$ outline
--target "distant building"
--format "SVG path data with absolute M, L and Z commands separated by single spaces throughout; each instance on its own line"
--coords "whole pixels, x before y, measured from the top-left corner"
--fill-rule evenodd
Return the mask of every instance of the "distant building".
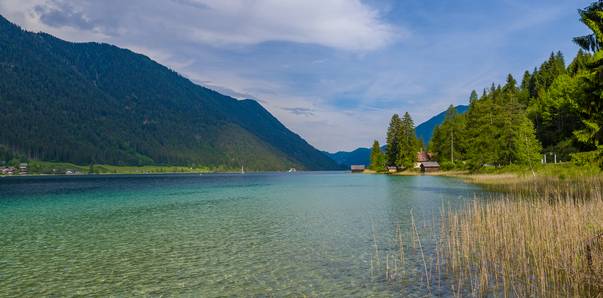
M 421 163 L 431 161 L 432 159 L 432 154 L 424 151 L 419 151 L 421 152 L 417 152 L 417 162 L 416 162 L 414 167 L 417 169 L 421 167 Z
M 19 168 L 19 174 L 24 175 L 26 175 L 28 172 L 28 164 L 26 163 L 20 163 Z
M 363 172 L 365 169 L 366 168 L 365 165 L 352 165 L 351 168 L 352 173 L 356 173 Z
M 425 162 L 421 162 L 420 164 L 421 172 L 435 172 L 440 170 L 440 166 L 438 162 L 432 161 L 427 161 Z
M 398 172 L 398 168 L 395 166 L 391 166 L 387 167 L 388 172 L 391 173 L 396 173 Z

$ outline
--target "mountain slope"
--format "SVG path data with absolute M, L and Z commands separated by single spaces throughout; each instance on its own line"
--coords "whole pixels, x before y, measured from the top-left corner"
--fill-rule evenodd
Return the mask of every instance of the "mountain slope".
M 432 137 L 433 131 L 437 125 L 443 123 L 446 115 L 446 111 L 443 111 L 435 116 L 417 126 L 416 129 L 416 137 L 422 140 L 424 145 L 427 146 Z M 458 113 L 463 114 L 468 110 L 468 106 L 464 105 L 460 105 L 455 107 Z
M 0 133 L 0 146 L 42 160 L 71 162 L 80 164 L 97 163 L 132 165 L 152 164 L 201 165 L 220 167 L 238 167 L 242 165 L 251 170 L 278 170 L 293 167 L 310 170 L 336 169 L 337 165 L 297 135 L 289 130 L 258 103 L 252 100 L 238 100 L 194 84 L 182 76 L 142 55 L 110 45 L 94 43 L 70 43 L 46 34 L 25 32 L 0 16 L 0 111 L 4 118 Z

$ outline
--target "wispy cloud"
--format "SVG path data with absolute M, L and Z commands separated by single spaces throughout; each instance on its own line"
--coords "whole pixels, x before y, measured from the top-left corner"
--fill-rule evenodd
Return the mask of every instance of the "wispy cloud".
M 290 108 L 281 108 L 284 110 L 296 115 L 307 116 L 305 117 L 310 117 L 315 115 L 315 111 L 314 109 L 298 107 L 292 107 Z
M 359 0 L 311 0 L 297 1 L 263 0 L 250 1 L 242 0 L 131 0 L 127 1 L 115 0 L 96 1 L 38 0 L 6 0 L 4 7 L 11 7 L 11 3 L 21 2 L 20 6 L 31 6 L 30 10 L 22 13 L 29 13 L 39 20 L 41 24 L 51 27 L 73 27 L 79 30 L 100 30 L 103 34 L 112 35 L 120 34 L 138 26 L 134 32 L 143 28 L 147 32 L 161 38 L 173 37 L 193 42 L 209 43 L 215 46 L 250 45 L 272 41 L 307 43 L 351 51 L 369 51 L 383 47 L 404 36 L 404 31 L 381 21 L 379 12 L 364 4 Z M 120 7 L 123 9 L 113 9 L 109 7 Z

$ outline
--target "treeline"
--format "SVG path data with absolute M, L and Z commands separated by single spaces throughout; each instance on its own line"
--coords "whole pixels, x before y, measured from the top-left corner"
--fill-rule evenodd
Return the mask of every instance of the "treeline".
M 400 169 L 410 168 L 416 160 L 417 152 L 422 145 L 416 136 L 414 123 L 409 113 L 407 111 L 401 119 L 398 114 L 394 114 L 391 119 L 387 133 L 387 141 L 385 153 L 382 151 L 378 141 L 374 141 L 371 152 L 371 162 L 370 169 L 378 171 L 383 170 L 389 166 L 394 166 Z
M 526 70 L 519 86 L 512 75 L 508 75 L 506 82 L 503 86 L 493 84 L 479 96 L 476 91 L 471 92 L 469 109 L 466 114 L 458 115 L 452 105 L 448 110 L 445 121 L 434 130 L 429 149 L 444 167 L 465 167 L 476 168 L 489 164 L 499 166 L 514 164 L 531 165 L 539 162 L 543 154 L 552 153 L 556 155 L 558 160 L 569 160 L 578 153 L 599 150 L 597 163 L 602 161 L 603 119 L 603 52 L 600 47 L 603 42 L 603 1 L 598 1 L 579 11 L 582 22 L 592 30 L 592 34 L 573 39 L 581 48 L 568 67 L 561 52 L 552 53 L 549 59 L 531 72 Z

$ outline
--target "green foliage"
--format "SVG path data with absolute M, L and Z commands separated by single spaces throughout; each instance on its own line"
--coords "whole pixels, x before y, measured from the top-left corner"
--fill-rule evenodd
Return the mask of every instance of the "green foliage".
M 458 161 L 463 160 L 466 153 L 466 141 L 465 134 L 466 130 L 465 116 L 458 113 L 452 105 L 448 108 L 444 122 L 435 129 L 429 148 L 430 151 L 440 163 L 447 162 L 451 162 L 453 165 L 455 160 Z M 471 102 L 476 102 L 478 99 L 470 99 Z
M 603 1 L 595 1 L 589 6 L 583 9 L 579 9 L 580 21 L 590 29 L 591 29 L 592 33 L 584 36 L 575 37 L 573 40 L 577 44 L 583 49 L 587 51 L 597 52 L 601 50 L 601 45 L 603 42 Z
M 572 159 L 572 163 L 578 166 L 584 167 L 585 166 L 589 166 L 598 165 L 601 152 L 602 151 L 596 150 L 594 151 L 583 152 L 575 153 L 571 154 Z
M 539 139 L 545 147 L 554 146 L 565 140 L 572 138 L 573 132 L 582 127 L 578 114 L 578 106 L 576 98 L 580 96 L 581 89 L 577 78 L 566 75 L 562 75 L 557 77 L 551 86 L 546 91 L 542 97 L 534 99 L 528 109 L 528 114 L 537 126 L 537 135 Z
M 397 114 L 393 115 L 390 122 L 387 133 L 387 142 L 386 161 L 388 166 L 396 166 L 400 168 L 411 168 L 416 159 L 416 155 L 418 151 L 422 146 L 416 135 L 414 123 L 409 113 L 407 111 L 401 120 Z
M 4 116 L 0 134 L 0 144 L 14 155 L 23 155 L 29 159 L 71 163 L 87 165 L 94 163 L 137 166 L 148 165 L 200 165 L 231 168 L 244 166 L 250 170 L 281 170 L 293 167 L 300 169 L 336 169 L 337 165 L 283 125 L 258 103 L 252 100 L 237 100 L 194 84 L 180 75 L 142 55 L 110 45 L 94 43 L 69 43 L 42 33 L 37 34 L 24 31 L 0 17 L 0 114 Z M 5 151 L 0 150 L 3 160 L 10 160 Z
M 483 95 L 478 98 L 477 92 L 472 91 L 469 101 L 469 108 L 466 114 L 458 115 L 452 105 L 448 110 L 445 120 L 441 125 L 435 127 L 428 148 L 440 162 L 442 168 L 447 169 L 468 167 L 474 169 L 493 171 L 500 169 L 524 169 L 529 168 L 531 172 L 540 167 L 539 163 L 542 152 L 556 154 L 559 161 L 567 161 L 570 157 L 578 164 L 603 164 L 603 149 L 586 154 L 588 162 L 584 161 L 584 156 L 575 152 L 594 150 L 603 144 L 603 52 L 601 48 L 603 41 L 603 1 L 598 1 L 580 11 L 581 21 L 591 30 L 592 34 L 573 39 L 582 48 L 566 69 L 564 55 L 560 52 L 553 52 L 547 60 L 531 72 L 525 70 L 519 87 L 513 76 L 509 74 L 504 86 L 492 84 L 489 89 L 484 89 Z
M 91 173 L 91 166 L 76 165 L 71 163 L 51 162 L 31 160 L 28 167 L 29 173 L 34 174 L 64 174 L 68 171 L 80 174 L 133 174 L 154 173 L 158 174 L 165 173 L 203 173 L 215 171 L 230 172 L 235 172 L 240 171 L 240 168 L 228 168 L 221 166 L 211 168 L 199 166 L 192 167 L 176 166 L 121 166 L 98 164 L 93 164 Z
M 388 166 L 392 166 L 397 165 L 397 160 L 400 150 L 400 137 L 401 133 L 400 132 L 402 128 L 402 122 L 398 114 L 394 114 L 391 119 L 387 132 L 386 141 L 387 146 L 386 147 L 386 161 Z
M 534 127 L 528 118 L 524 106 L 520 103 L 521 93 L 521 88 L 517 88 L 515 79 L 509 74 L 506 84 L 502 87 L 493 85 L 481 98 L 475 100 L 475 93 L 472 92 L 469 110 L 465 115 L 458 115 L 452 106 L 449 109 L 445 121 L 435 131 L 429 148 L 442 165 L 450 163 L 450 166 L 441 166 L 452 168 L 457 164 L 462 168 L 466 164 L 475 169 L 480 168 L 486 164 L 501 166 L 515 164 L 523 164 L 532 166 L 538 162 L 540 155 L 541 147 L 535 135 Z M 525 77 L 523 85 L 529 80 Z
M 384 171 L 386 168 L 386 163 L 385 156 L 381 150 L 381 146 L 377 140 L 375 140 L 373 144 L 371 149 L 370 160 L 370 164 L 369 168 L 372 170 L 377 171 Z
M 415 128 L 414 123 L 409 113 L 407 111 L 402 118 L 402 123 L 401 128 L 398 133 L 399 149 L 398 155 L 396 161 L 396 166 L 407 168 L 411 168 L 416 159 L 416 156 L 419 149 L 419 143 L 416 137 Z
M 457 169 L 457 165 L 454 163 L 450 161 L 444 161 L 440 162 L 440 169 L 445 171 L 449 171 L 455 169 Z
M 578 72 L 577 77 L 583 85 L 583 95 L 577 98 L 577 103 L 578 109 L 584 128 L 575 131 L 574 134 L 578 141 L 584 144 L 590 145 L 593 149 L 603 143 L 603 52 L 600 45 L 603 44 L 603 1 L 597 1 L 584 9 L 579 10 L 580 18 L 581 22 L 587 26 L 592 32 L 591 34 L 574 38 L 574 41 L 585 50 L 595 53 L 586 63 L 584 71 Z

